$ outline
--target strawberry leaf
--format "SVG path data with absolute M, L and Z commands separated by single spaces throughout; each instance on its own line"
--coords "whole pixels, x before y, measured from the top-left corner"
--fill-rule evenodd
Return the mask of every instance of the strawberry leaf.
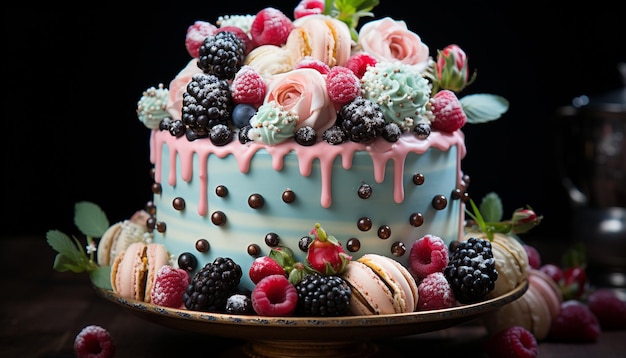
M 483 123 L 492 121 L 497 119 L 508 110 L 509 106 L 508 100 L 501 96 L 490 94 L 480 93 L 482 94 L 473 94 L 465 96 L 459 99 L 467 118 L 467 123 Z

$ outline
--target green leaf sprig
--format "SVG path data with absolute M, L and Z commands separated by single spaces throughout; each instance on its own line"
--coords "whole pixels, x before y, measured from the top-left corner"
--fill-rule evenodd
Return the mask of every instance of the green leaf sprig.
M 492 192 L 486 195 L 481 202 L 480 209 L 471 198 L 469 202 L 472 210 L 467 209 L 465 210 L 468 216 L 473 219 L 477 226 L 475 229 L 486 234 L 488 239 L 492 241 L 495 233 L 500 233 L 510 235 L 526 232 L 540 223 L 542 217 L 538 216 L 530 223 L 519 223 L 514 220 L 515 214 L 523 209 L 519 209 L 514 212 L 513 218 L 506 220 L 502 220 L 503 216 L 503 206 L 500 198 L 496 193 Z M 524 211 L 533 210 L 529 208 Z M 533 217 L 537 216 L 533 213 Z
M 75 203 L 75 208 L 74 223 L 86 237 L 87 244 L 84 249 L 78 238 L 72 236 L 72 238 L 58 230 L 49 230 L 46 234 L 47 243 L 57 252 L 53 265 L 53 269 L 60 272 L 65 272 L 70 271 L 76 273 L 87 272 L 93 284 L 98 287 L 106 289 L 111 289 L 110 277 L 110 266 L 99 266 L 96 261 L 95 256 L 97 248 L 95 239 L 102 237 L 109 226 L 109 222 L 105 214 L 98 205 L 87 201 Z
M 379 0 L 325 0 L 324 14 L 335 18 L 345 23 L 350 30 L 351 36 L 354 41 L 358 41 L 358 34 L 357 29 L 361 17 L 372 17 L 375 15 L 370 11 L 379 4 Z

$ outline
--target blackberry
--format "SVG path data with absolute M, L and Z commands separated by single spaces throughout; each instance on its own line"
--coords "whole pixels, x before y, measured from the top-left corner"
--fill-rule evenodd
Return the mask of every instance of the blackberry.
M 169 127 L 168 129 L 170 134 L 178 138 L 186 134 L 186 127 L 182 120 L 178 119 L 171 122 Z
M 205 73 L 214 75 L 220 79 L 225 80 L 232 80 L 237 72 L 244 63 L 245 53 L 245 43 L 232 32 L 228 31 L 221 31 L 212 36 L 208 36 L 204 39 L 203 43 L 199 48 L 199 56 L 197 64 L 200 69 Z
M 450 246 L 451 248 L 450 258 L 448 264 L 444 269 L 444 274 L 451 286 L 457 300 L 461 303 L 472 303 L 477 302 L 484 298 L 488 293 L 494 289 L 498 275 L 495 265 L 495 259 L 493 255 L 491 243 L 489 240 L 480 238 L 471 237 L 467 240 Z
M 233 133 L 231 129 L 227 125 L 223 124 L 217 124 L 210 129 L 210 139 L 213 144 L 217 146 L 222 146 L 227 144 L 231 141 L 233 137 Z
M 225 309 L 226 313 L 231 314 L 241 315 L 248 314 L 253 314 L 254 312 L 252 304 L 250 297 L 240 293 L 236 293 L 230 296 L 229 296 L 227 300 Z
M 363 97 L 359 96 L 339 109 L 337 123 L 343 130 L 347 138 L 354 142 L 360 142 L 367 143 L 372 141 L 377 137 L 382 134 L 385 125 L 385 121 L 382 110 L 380 109 L 379 105 Z
M 195 74 L 187 86 L 186 91 L 183 95 L 182 120 L 188 129 L 187 138 L 190 140 L 209 137 L 209 129 L 218 124 L 223 124 L 227 125 L 232 113 L 233 103 L 229 85 L 226 80 L 221 80 L 214 75 L 204 74 Z
M 239 283 L 242 276 L 242 268 L 230 258 L 217 257 L 212 263 L 208 263 L 194 275 L 190 283 L 187 287 L 183 295 L 183 301 L 187 309 L 199 311 L 212 312 L 224 312 L 227 300 L 235 291 Z
M 335 125 L 325 130 L 322 136 L 323 139 L 330 144 L 337 145 L 335 144 L 340 144 L 346 141 L 347 140 L 346 135 L 342 129 L 338 126 Z
M 382 137 L 389 142 L 397 142 L 400 137 L 401 133 L 402 135 L 402 130 L 396 123 L 390 122 L 385 125 L 382 132 Z
M 250 124 L 249 124 L 239 129 L 239 133 L 238 131 L 238 139 L 241 144 L 244 144 L 251 141 L 252 140 L 248 137 L 248 133 L 252 127 Z
M 431 128 L 430 124 L 423 122 L 418 122 L 415 127 L 414 126 L 413 132 L 417 137 L 419 139 L 427 139 L 431 132 Z
M 309 126 L 303 126 L 296 130 L 294 138 L 297 143 L 304 146 L 311 146 L 317 142 L 317 133 L 315 129 Z
M 339 316 L 348 313 L 351 295 L 351 290 L 347 283 L 341 277 L 333 275 L 324 276 L 318 273 L 311 273 L 307 275 L 295 285 L 298 296 L 297 306 L 296 308 L 297 312 L 306 316 Z
M 160 122 L 159 123 L 159 129 L 160 131 L 169 130 L 173 121 L 173 120 L 171 117 L 167 116 L 163 118 L 162 118 Z

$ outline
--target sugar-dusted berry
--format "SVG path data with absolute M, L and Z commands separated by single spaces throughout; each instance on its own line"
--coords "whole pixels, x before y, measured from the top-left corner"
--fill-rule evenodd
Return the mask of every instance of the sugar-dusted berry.
M 448 265 L 448 248 L 445 242 L 440 237 L 433 235 L 425 235 L 414 242 L 411 248 L 409 256 L 409 269 L 412 274 L 418 281 L 435 272 L 442 272 L 444 268 Z
M 83 328 L 75 338 L 74 345 L 74 350 L 78 358 L 109 358 L 114 357 L 116 349 L 112 338 L 106 329 L 97 325 L 90 325 Z
M 179 308 L 184 305 L 182 297 L 187 285 L 189 284 L 190 280 L 189 274 L 184 270 L 180 268 L 175 268 L 169 265 L 164 265 L 159 270 L 156 275 L 154 287 L 150 293 L 151 303 L 162 306 L 173 308 Z

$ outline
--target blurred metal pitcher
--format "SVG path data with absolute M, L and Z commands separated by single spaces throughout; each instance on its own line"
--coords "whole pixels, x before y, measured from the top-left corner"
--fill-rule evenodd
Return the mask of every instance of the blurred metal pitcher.
M 562 183 L 570 199 L 572 212 L 571 231 L 574 241 L 583 242 L 587 251 L 588 269 L 592 283 L 605 286 L 626 287 L 626 86 L 621 89 L 591 98 L 584 96 L 575 98 L 570 106 L 559 109 L 558 137 L 557 145 L 559 152 Z

